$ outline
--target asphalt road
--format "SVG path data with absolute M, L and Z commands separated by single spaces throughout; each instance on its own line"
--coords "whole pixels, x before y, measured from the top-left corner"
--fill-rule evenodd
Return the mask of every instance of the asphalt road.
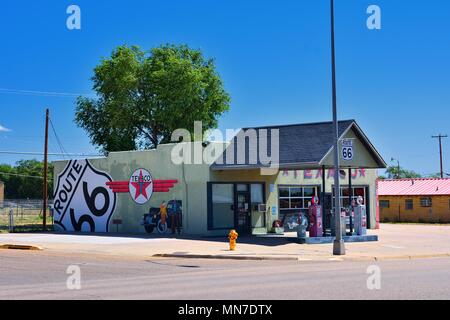
M 0 255 L 0 299 L 208 299 L 450 299 L 450 258 L 373 262 L 327 261 L 322 262 L 294 261 L 253 261 L 178 259 L 151 259 L 147 260 L 87 255 L 67 255 L 44 252 L 1 250 Z M 379 266 L 381 273 L 381 290 L 368 290 L 367 285 L 367 268 L 371 265 Z M 81 289 L 68 289 L 66 283 L 69 276 L 66 269 L 72 265 L 79 266 Z

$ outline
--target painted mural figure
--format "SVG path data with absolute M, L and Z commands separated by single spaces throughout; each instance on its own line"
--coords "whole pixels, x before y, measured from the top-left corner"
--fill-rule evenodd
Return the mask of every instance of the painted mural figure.
M 170 219 L 170 223 L 172 231 L 172 234 L 176 234 L 174 233 L 177 232 L 179 236 L 181 233 L 181 201 L 175 201 L 169 201 L 168 206 L 167 204 L 168 214 Z
M 160 219 L 157 225 L 157 231 L 161 234 L 167 233 L 166 232 L 168 228 L 167 221 L 168 214 L 167 213 L 167 206 L 166 201 L 162 201 L 159 210 Z
M 141 223 L 144 227 L 147 233 L 152 233 L 156 227 L 158 233 L 163 234 L 167 231 L 168 227 L 172 229 L 172 233 L 175 233 L 176 230 L 178 234 L 181 234 L 182 222 L 182 200 L 172 200 L 167 201 L 169 202 L 164 201 L 159 208 L 157 207 L 149 207 L 149 213 L 143 215 L 143 218 Z M 163 205 L 164 204 L 165 209 L 161 210 Z M 166 212 L 161 215 L 161 211 Z

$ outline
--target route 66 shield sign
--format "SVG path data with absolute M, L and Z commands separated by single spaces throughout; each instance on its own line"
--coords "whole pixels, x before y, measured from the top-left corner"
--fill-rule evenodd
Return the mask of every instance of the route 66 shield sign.
M 114 211 L 116 203 L 116 194 L 106 187 L 106 184 L 112 182 L 112 178 L 106 173 L 98 170 L 93 167 L 88 160 L 70 160 L 63 171 L 57 176 L 57 184 L 55 189 L 53 207 L 53 213 L 55 229 L 67 231 L 100 232 L 108 232 L 108 227 L 110 219 Z

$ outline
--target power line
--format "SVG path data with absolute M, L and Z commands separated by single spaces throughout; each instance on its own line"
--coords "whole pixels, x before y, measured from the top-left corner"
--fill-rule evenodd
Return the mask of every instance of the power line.
M 81 157 L 88 157 L 105 156 L 100 154 L 96 154 L 70 153 L 48 153 L 48 155 L 55 156 L 61 156 L 66 155 L 64 156 Z M 44 153 L 40 152 L 28 152 L 8 151 L 1 151 L 0 149 L 0 154 L 20 155 L 44 155 Z
M 14 89 L 0 88 L 0 93 L 12 94 L 25 95 L 41 96 L 58 97 L 71 98 L 75 98 L 79 96 L 95 96 L 95 94 L 72 93 L 62 92 L 44 91 L 30 90 Z
M 36 176 L 21 174 L 12 173 L 6 172 L 1 172 L 0 170 L 0 175 L 6 175 L 15 176 L 31 178 L 42 179 L 44 178 L 41 176 Z M 50 179 L 48 180 L 52 180 L 54 179 Z
M 50 118 L 50 122 L 52 129 L 53 133 L 56 139 L 58 145 L 60 149 L 61 153 L 66 154 L 67 154 L 67 153 L 62 144 L 57 134 L 54 126 L 52 121 L 51 120 Z M 63 158 L 65 158 L 64 156 L 63 154 Z

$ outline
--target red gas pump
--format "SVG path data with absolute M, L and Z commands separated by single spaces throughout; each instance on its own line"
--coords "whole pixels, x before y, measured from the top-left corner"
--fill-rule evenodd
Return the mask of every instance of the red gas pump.
M 319 204 L 319 200 L 318 197 L 313 197 L 311 205 L 309 208 L 309 233 L 310 237 L 322 237 L 323 235 L 322 213 L 322 208 Z

